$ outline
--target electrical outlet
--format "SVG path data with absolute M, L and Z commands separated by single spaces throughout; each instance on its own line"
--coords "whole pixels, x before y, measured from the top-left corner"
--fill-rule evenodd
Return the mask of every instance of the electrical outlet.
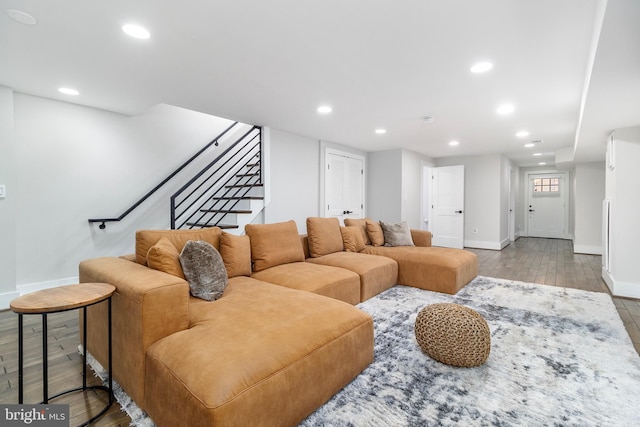
M 6 196 L 6 186 L 4 185 L 0 185 L 0 198 L 5 198 Z

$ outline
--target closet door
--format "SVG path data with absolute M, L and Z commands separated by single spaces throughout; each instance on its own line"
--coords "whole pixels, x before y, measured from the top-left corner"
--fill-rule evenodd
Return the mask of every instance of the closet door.
M 327 150 L 325 158 L 325 217 L 337 217 L 342 223 L 344 218 L 364 218 L 364 158 L 355 155 L 351 155 L 331 150 Z

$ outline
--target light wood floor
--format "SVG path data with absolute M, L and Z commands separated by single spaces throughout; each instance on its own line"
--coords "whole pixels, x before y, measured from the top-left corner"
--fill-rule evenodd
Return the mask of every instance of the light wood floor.
M 601 292 L 609 292 L 600 275 L 601 256 L 573 254 L 571 241 L 533 238 L 521 238 L 501 251 L 468 249 L 479 256 L 479 275 Z M 77 350 L 79 342 L 77 310 L 63 313 L 50 314 L 48 318 L 49 342 L 49 394 L 80 386 L 82 381 L 82 360 Z M 0 404 L 17 403 L 17 315 L 9 311 L 0 312 Z M 41 317 L 37 315 L 25 316 L 25 402 L 34 403 L 42 401 L 41 368 Z M 62 397 L 52 402 L 70 404 L 71 425 L 76 425 L 89 418 L 103 407 L 105 402 L 105 392 L 78 393 Z M 613 297 L 614 302 L 636 349 L 640 354 L 640 301 Z M 106 414 L 93 425 L 128 427 L 130 420 L 116 402 Z M 89 384 L 98 385 L 97 381 L 89 369 Z

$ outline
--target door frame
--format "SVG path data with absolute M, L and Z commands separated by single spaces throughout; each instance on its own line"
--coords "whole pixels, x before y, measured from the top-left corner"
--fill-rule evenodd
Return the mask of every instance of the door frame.
M 570 179 L 569 172 L 554 170 L 532 170 L 530 171 L 525 171 L 523 186 L 523 200 L 524 230 L 524 235 L 529 237 L 529 224 L 528 205 L 530 194 L 529 184 L 531 176 L 538 175 L 558 175 L 562 176 L 562 184 L 561 188 L 564 205 L 564 231 L 562 239 L 571 239 L 571 234 L 569 228 L 569 224 L 570 198 L 569 193 L 570 189 L 569 180 Z
M 355 159 L 361 160 L 363 167 L 362 179 L 363 217 L 366 217 L 366 179 L 367 169 L 366 156 L 364 155 L 348 151 L 341 150 L 337 148 L 331 147 L 321 142 L 320 169 L 320 179 L 319 210 L 318 215 L 325 218 L 326 212 L 326 180 L 327 154 L 332 154 Z

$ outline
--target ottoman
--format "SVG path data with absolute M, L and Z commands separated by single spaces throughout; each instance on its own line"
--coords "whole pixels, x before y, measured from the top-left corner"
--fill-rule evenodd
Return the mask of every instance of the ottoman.
M 419 345 L 425 353 L 435 360 L 449 365 L 461 367 L 471 367 L 483 364 L 488 358 L 490 351 L 490 331 L 487 323 L 483 317 L 472 309 L 461 305 L 450 303 L 438 303 L 427 306 L 420 311 L 415 322 L 415 335 Z

